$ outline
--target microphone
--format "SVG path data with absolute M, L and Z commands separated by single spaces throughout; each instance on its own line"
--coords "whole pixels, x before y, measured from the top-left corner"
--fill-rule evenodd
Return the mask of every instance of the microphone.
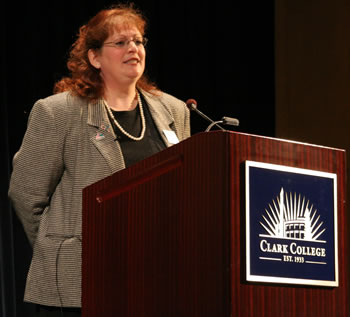
M 221 130 L 225 131 L 227 131 L 218 124 L 211 119 L 199 110 L 197 108 L 197 104 L 196 100 L 192 99 L 188 99 L 186 103 L 187 107 L 191 110 L 196 112 L 197 113 L 206 120 L 210 122 L 211 122 L 212 126 L 216 125 L 216 126 L 220 128 Z
M 224 122 L 222 123 L 226 125 L 239 126 L 239 121 L 238 119 L 224 116 L 221 120 Z
M 228 125 L 239 126 L 239 120 L 234 118 L 227 117 L 223 117 L 222 119 L 218 121 L 214 121 L 207 116 L 199 110 L 197 108 L 197 104 L 196 100 L 192 99 L 188 99 L 186 103 L 187 107 L 192 111 L 194 111 L 204 118 L 206 120 L 210 122 L 210 124 L 206 130 L 204 131 L 209 132 L 211 128 L 215 125 L 224 131 L 227 131 L 218 124 L 221 123 L 225 125 Z
M 217 121 L 211 123 L 205 131 L 205 132 L 209 132 L 214 125 L 218 125 L 220 123 L 227 125 L 239 126 L 239 120 L 234 118 L 227 117 L 223 117 L 221 120 Z

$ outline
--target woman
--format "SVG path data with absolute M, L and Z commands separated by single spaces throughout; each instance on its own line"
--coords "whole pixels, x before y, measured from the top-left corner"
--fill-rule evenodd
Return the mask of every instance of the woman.
M 81 296 L 81 265 L 82 189 L 89 185 L 190 136 L 189 112 L 183 102 L 159 90 L 144 77 L 145 63 L 145 18 L 131 6 L 116 6 L 111 9 L 101 11 L 80 29 L 79 36 L 72 48 L 68 64 L 71 76 L 63 79 L 55 85 L 55 95 L 36 102 L 31 112 L 26 133 L 20 149 L 14 158 L 9 195 L 33 248 L 33 256 L 26 284 L 25 301 L 38 304 L 38 316 L 61 316 L 65 313 L 80 316 Z

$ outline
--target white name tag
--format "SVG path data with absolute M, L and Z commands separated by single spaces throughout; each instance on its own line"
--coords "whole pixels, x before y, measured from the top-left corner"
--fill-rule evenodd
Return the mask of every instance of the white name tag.
M 174 131 L 168 130 L 163 130 L 163 132 L 167 139 L 169 143 L 174 144 L 180 143 L 179 142 L 179 140 L 176 135 Z

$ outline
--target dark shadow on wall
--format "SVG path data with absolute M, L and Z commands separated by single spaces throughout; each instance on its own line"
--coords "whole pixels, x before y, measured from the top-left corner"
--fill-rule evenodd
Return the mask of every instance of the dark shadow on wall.
M 148 36 L 150 40 L 147 50 L 147 72 L 160 88 L 184 100 L 191 98 L 196 99 L 201 110 L 214 119 L 220 119 L 223 115 L 239 118 L 241 124 L 237 131 L 272 136 L 274 133 L 274 1 L 257 1 L 253 4 L 246 1 L 179 1 L 134 1 L 147 15 L 149 22 Z M 1 60 L 2 77 L 0 110 L 1 152 L 1 205 L 0 266 L 1 316 L 30 317 L 34 311 L 34 305 L 23 303 L 24 286 L 32 252 L 21 225 L 12 211 L 7 198 L 8 180 L 11 169 L 11 159 L 20 146 L 26 127 L 28 116 L 35 101 L 52 94 L 53 83 L 67 73 L 65 65 L 69 49 L 74 40 L 79 27 L 99 10 L 110 5 L 112 1 L 92 1 L 48 2 L 27 2 L 18 7 L 17 3 L 9 3 L 3 13 L 1 32 L 2 41 Z M 203 131 L 208 125 L 203 119 L 193 114 L 191 120 L 193 133 Z

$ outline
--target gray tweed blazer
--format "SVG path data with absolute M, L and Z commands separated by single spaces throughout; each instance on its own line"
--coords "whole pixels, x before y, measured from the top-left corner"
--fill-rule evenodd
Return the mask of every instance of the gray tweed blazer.
M 9 196 L 33 248 L 33 256 L 27 279 L 24 301 L 50 306 L 81 307 L 81 252 L 82 230 L 82 189 L 87 186 L 120 170 L 125 167 L 121 149 L 111 126 L 103 102 L 89 103 L 85 100 L 65 92 L 37 101 L 31 112 L 22 145 L 13 160 L 13 171 L 10 183 Z M 164 93 L 160 97 L 142 92 L 157 127 L 167 146 L 171 145 L 162 131 L 173 130 L 180 141 L 190 136 L 189 112 L 184 102 Z

